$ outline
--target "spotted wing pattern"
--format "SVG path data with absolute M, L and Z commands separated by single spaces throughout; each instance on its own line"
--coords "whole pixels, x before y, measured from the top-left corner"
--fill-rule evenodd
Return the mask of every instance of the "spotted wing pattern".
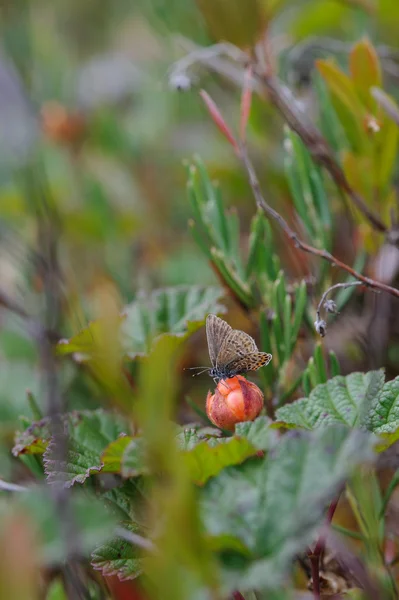
M 253 338 L 241 330 L 231 330 L 224 340 L 217 357 L 217 366 L 225 366 L 236 360 L 243 358 L 248 354 L 257 353 L 258 349 Z
M 230 371 L 237 373 L 243 373 L 249 371 L 255 371 L 262 367 L 266 365 L 270 362 L 272 358 L 272 354 L 257 351 L 235 360 L 228 365 Z
M 227 322 L 213 314 L 208 314 L 206 321 L 206 330 L 209 354 L 213 368 L 217 364 L 217 360 L 220 350 L 226 339 L 233 330 Z

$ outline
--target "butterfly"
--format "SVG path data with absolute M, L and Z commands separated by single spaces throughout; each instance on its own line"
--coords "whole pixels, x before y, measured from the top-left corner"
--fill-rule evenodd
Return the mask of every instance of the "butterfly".
M 202 372 L 208 371 L 210 376 L 217 382 L 249 371 L 255 371 L 269 363 L 272 358 L 271 354 L 259 351 L 253 338 L 241 330 L 234 330 L 227 322 L 213 314 L 209 314 L 206 320 L 206 330 L 209 354 L 212 366 L 205 368 Z

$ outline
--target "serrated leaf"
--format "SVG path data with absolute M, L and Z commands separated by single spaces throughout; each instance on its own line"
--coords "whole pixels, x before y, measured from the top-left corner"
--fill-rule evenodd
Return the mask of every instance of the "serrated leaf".
M 138 478 L 125 480 L 122 486 L 112 488 L 103 493 L 102 496 L 111 513 L 120 521 L 127 525 L 133 522 L 137 525 L 141 524 L 143 520 L 143 515 L 141 511 L 141 506 L 146 496 L 145 487 L 145 480 Z
M 276 447 L 262 460 L 246 461 L 243 465 L 225 468 L 218 476 L 211 479 L 202 490 L 201 497 L 202 516 L 208 533 L 216 536 L 229 535 L 239 538 L 256 560 L 240 571 L 227 570 L 226 586 L 236 586 L 239 590 L 273 587 L 287 571 L 294 555 L 301 550 L 313 539 L 316 529 L 322 522 L 326 503 L 332 500 L 337 488 L 357 464 L 370 459 L 373 455 L 371 448 L 371 434 L 339 425 L 312 432 L 291 432 L 282 437 Z
M 213 427 L 206 427 L 200 428 L 190 427 L 186 427 L 178 433 L 175 439 L 176 443 L 178 449 L 183 451 L 186 450 L 190 450 L 200 443 L 204 440 L 215 438 L 220 438 L 222 434 L 221 430 Z
M 22 454 L 43 454 L 47 446 L 51 436 L 49 422 L 50 421 L 46 418 L 32 424 L 21 433 L 16 433 L 15 443 L 12 452 L 14 456 L 18 456 Z
M 91 564 L 93 568 L 100 571 L 105 576 L 117 575 L 120 580 L 129 580 L 134 579 L 142 573 L 142 563 L 137 548 L 127 541 L 119 537 L 115 537 L 96 549 L 92 554 Z M 139 528 L 133 525 L 129 525 L 128 529 L 134 533 L 140 533 Z
M 235 435 L 241 438 L 245 438 L 258 450 L 267 450 L 276 442 L 277 436 L 277 432 L 269 427 L 272 422 L 267 416 L 261 416 L 253 421 L 249 422 L 238 423 L 235 428 Z
M 209 312 L 224 313 L 225 309 L 219 302 L 223 295 L 223 291 L 216 287 L 185 286 L 175 287 L 156 290 L 149 294 L 139 293 L 136 300 L 125 307 L 120 317 L 120 332 L 123 346 L 126 356 L 131 359 L 148 353 L 154 339 L 160 335 L 167 334 L 179 337 L 182 341 L 202 326 L 206 317 Z M 78 353 L 82 360 L 88 360 L 96 347 L 96 341 L 101 325 L 100 321 L 95 321 L 73 337 L 61 341 L 57 346 L 57 353 L 63 355 Z
M 77 482 L 82 484 L 91 473 L 101 471 L 103 467 L 101 456 L 108 444 L 116 439 L 121 435 L 129 432 L 130 425 L 128 420 L 114 412 L 99 409 L 94 411 L 74 411 L 62 416 L 64 427 L 68 435 L 69 442 L 66 462 L 61 462 L 54 456 L 54 447 L 51 443 L 51 433 L 50 422 L 48 418 L 43 419 L 39 422 L 34 423 L 23 432 L 17 436 L 13 452 L 15 456 L 25 453 L 44 453 L 44 459 L 45 471 L 50 482 L 61 481 L 68 487 Z
M 399 376 L 393 380 L 386 383 L 385 384 L 380 394 L 376 396 L 373 404 L 367 418 L 367 427 L 376 434 L 388 434 L 396 432 L 399 428 Z
M 309 429 L 313 429 L 318 427 L 335 423 L 341 423 L 352 427 L 356 425 L 360 426 L 364 421 L 374 399 L 382 390 L 384 382 L 384 372 L 380 370 L 367 373 L 353 373 L 345 377 L 341 376 L 334 377 L 324 384 L 319 385 L 312 391 L 308 399 L 301 399 L 280 408 L 276 412 L 276 419 L 281 422 Z
M 133 357 L 138 354 L 149 352 L 150 344 L 153 339 L 161 334 L 170 334 L 184 339 L 202 326 L 208 313 L 224 313 L 225 309 L 219 302 L 223 295 L 223 291 L 216 287 L 182 286 L 157 290 L 148 295 L 141 294 L 136 301 L 127 306 L 125 310 L 126 318 L 122 326 L 122 334 L 124 338 L 124 346 L 129 357 Z
M 214 439 L 209 442 L 203 441 L 196 445 L 193 449 L 182 452 L 182 457 L 185 463 L 192 481 L 198 485 L 203 485 L 210 478 L 218 474 L 224 468 L 231 465 L 240 464 L 248 458 L 255 455 L 257 450 L 247 439 L 233 437 L 231 438 Z
M 49 483 L 63 483 L 67 488 L 77 483 L 82 483 L 93 473 L 101 472 L 103 465 L 101 457 L 104 450 L 110 442 L 116 439 L 121 435 L 129 433 L 130 425 L 128 420 L 116 413 L 99 409 L 94 411 L 84 411 L 67 414 L 66 419 L 69 435 L 69 443 L 66 461 L 60 461 L 54 451 L 53 441 L 49 444 L 44 454 L 44 463 L 45 471 Z

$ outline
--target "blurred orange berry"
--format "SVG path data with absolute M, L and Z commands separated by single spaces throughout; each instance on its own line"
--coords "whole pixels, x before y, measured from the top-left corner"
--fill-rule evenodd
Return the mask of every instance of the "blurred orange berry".
M 235 424 L 240 422 L 249 421 L 253 421 L 260 413 L 263 407 L 264 400 L 262 392 L 257 386 L 240 375 L 228 379 L 222 380 L 218 383 L 214 394 L 208 393 L 206 403 L 206 411 L 208 417 L 214 425 L 223 429 L 230 430 L 234 430 Z
M 55 142 L 68 145 L 81 142 L 84 136 L 86 125 L 83 114 L 68 112 L 64 106 L 54 101 L 49 101 L 44 104 L 41 109 L 42 127 L 45 134 L 49 139 Z

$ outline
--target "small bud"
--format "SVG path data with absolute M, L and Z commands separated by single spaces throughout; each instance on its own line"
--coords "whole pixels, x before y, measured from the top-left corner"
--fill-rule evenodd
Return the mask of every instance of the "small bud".
M 175 73 L 170 76 L 169 81 L 169 86 L 173 89 L 180 91 L 187 91 L 191 89 L 193 83 L 191 78 L 187 75 L 183 73 Z
M 325 301 L 324 306 L 325 310 L 329 313 L 335 314 L 336 312 L 337 314 L 337 306 L 335 302 L 331 299 L 329 299 Z
M 233 431 L 236 423 L 247 421 L 253 421 L 260 413 L 263 407 L 263 395 L 260 389 L 253 383 L 244 378 L 243 376 L 238 375 L 229 379 L 220 381 L 217 386 L 214 394 L 208 393 L 206 404 L 206 409 L 207 415 L 213 424 L 220 428 Z
M 314 325 L 317 333 L 322 337 L 324 337 L 326 333 L 326 322 L 323 320 L 319 320 L 319 319 L 314 322 Z

